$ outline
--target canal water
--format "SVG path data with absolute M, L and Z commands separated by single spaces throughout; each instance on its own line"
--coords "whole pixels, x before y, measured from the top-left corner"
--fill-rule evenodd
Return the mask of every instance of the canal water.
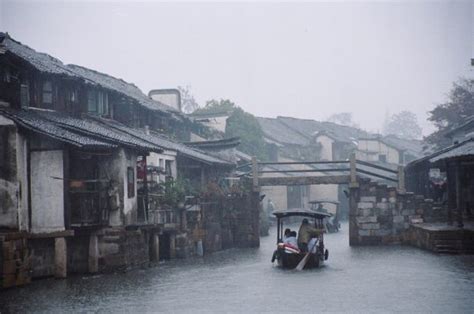
M 202 258 L 171 261 L 152 268 L 131 271 L 126 273 L 89 276 L 76 276 L 63 280 L 48 279 L 36 281 L 25 287 L 0 292 L 0 312 L 44 312 L 53 313 L 76 312 L 172 312 L 176 313 L 271 312 L 415 312 L 474 313 L 474 256 L 441 256 L 413 248 L 402 246 L 352 248 L 348 246 L 347 225 L 343 225 L 343 232 L 325 235 L 326 245 L 330 252 L 328 263 L 320 269 L 299 272 L 282 270 L 272 265 L 270 261 L 275 244 L 274 229 L 271 236 L 262 238 L 260 249 L 235 249 L 221 252 Z

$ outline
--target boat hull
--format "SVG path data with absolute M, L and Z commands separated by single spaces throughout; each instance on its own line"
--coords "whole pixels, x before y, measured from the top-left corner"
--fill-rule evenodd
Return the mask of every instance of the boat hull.
M 283 249 L 278 249 L 276 253 L 277 254 L 276 259 L 279 266 L 286 269 L 294 269 L 299 263 L 306 255 L 306 253 L 288 253 Z M 308 269 L 320 267 L 324 264 L 324 257 L 319 252 L 315 253 L 311 253 L 305 266 L 304 269 Z

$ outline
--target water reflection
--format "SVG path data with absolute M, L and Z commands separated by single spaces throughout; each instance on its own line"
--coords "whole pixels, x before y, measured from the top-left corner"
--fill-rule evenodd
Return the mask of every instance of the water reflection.
M 349 312 L 357 311 L 370 312 L 404 311 L 413 312 L 471 312 L 474 307 L 472 293 L 474 286 L 474 256 L 440 256 L 413 248 L 396 246 L 349 248 L 346 224 L 342 233 L 326 235 L 326 244 L 330 252 L 329 262 L 323 268 L 300 272 L 282 270 L 269 263 L 275 243 L 274 236 L 263 238 L 260 249 L 235 249 L 221 252 L 202 258 L 174 261 L 162 264 L 158 267 L 116 274 L 92 276 L 77 276 L 62 280 L 51 279 L 38 281 L 26 287 L 0 292 L 0 309 L 4 312 L 116 312 L 277 312 L 305 312 L 326 311 Z

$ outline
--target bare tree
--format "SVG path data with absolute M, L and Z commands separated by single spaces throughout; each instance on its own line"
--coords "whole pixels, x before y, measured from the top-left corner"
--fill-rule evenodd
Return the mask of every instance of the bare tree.
M 409 111 L 402 111 L 397 114 L 393 114 L 385 123 L 383 131 L 384 135 L 395 135 L 401 138 L 408 139 L 420 139 L 422 135 L 422 128 L 418 125 L 417 118 L 416 114 Z
M 182 109 L 184 113 L 191 113 L 193 112 L 200 107 L 191 92 L 191 87 L 188 85 L 184 86 L 186 87 L 178 86 L 179 93 L 180 91 L 181 97 Z
M 331 122 L 342 125 L 359 128 L 359 125 L 353 121 L 352 117 L 352 113 L 348 112 L 343 112 L 339 113 L 336 113 L 331 115 L 326 121 Z

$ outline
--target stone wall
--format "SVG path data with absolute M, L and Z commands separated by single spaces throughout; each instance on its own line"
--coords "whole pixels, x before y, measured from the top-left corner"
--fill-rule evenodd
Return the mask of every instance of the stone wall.
M 89 249 L 89 235 L 77 235 L 68 239 L 67 244 L 67 259 L 68 257 L 67 265 L 68 273 L 88 273 L 89 271 L 88 265 Z
M 8 288 L 16 286 L 20 286 L 29 283 L 31 280 L 31 261 L 27 243 L 27 239 L 21 236 L 13 239 L 6 239 L 2 236 L 0 236 L 0 288 Z
M 134 230 L 126 230 L 125 228 L 118 227 L 114 228 L 109 228 L 104 230 L 102 235 L 98 235 L 99 257 L 99 272 L 108 272 L 124 270 L 130 268 L 147 266 L 150 260 L 149 251 L 149 233 L 145 230 L 140 229 Z
M 423 222 L 424 212 L 432 207 L 432 200 L 426 199 L 422 196 L 407 192 L 400 191 L 393 187 L 387 187 L 387 185 L 378 184 L 369 180 L 359 179 L 359 187 L 351 188 L 350 232 L 350 245 L 363 245 L 386 244 L 400 243 L 402 241 L 404 234 L 409 228 L 411 223 Z
M 202 203 L 199 211 L 192 211 L 187 214 L 187 242 L 179 241 L 176 242 L 178 252 L 182 246 L 187 245 L 187 254 L 192 255 L 197 254 L 198 242 L 201 240 L 205 254 L 225 249 L 236 247 L 258 247 L 260 238 L 259 233 L 259 224 L 260 202 L 258 193 L 245 193 L 243 194 L 236 194 L 211 201 Z
M 28 239 L 28 247 L 31 254 L 32 278 L 40 278 L 45 277 L 54 276 L 55 270 L 55 247 L 54 238 L 41 238 L 37 239 Z

